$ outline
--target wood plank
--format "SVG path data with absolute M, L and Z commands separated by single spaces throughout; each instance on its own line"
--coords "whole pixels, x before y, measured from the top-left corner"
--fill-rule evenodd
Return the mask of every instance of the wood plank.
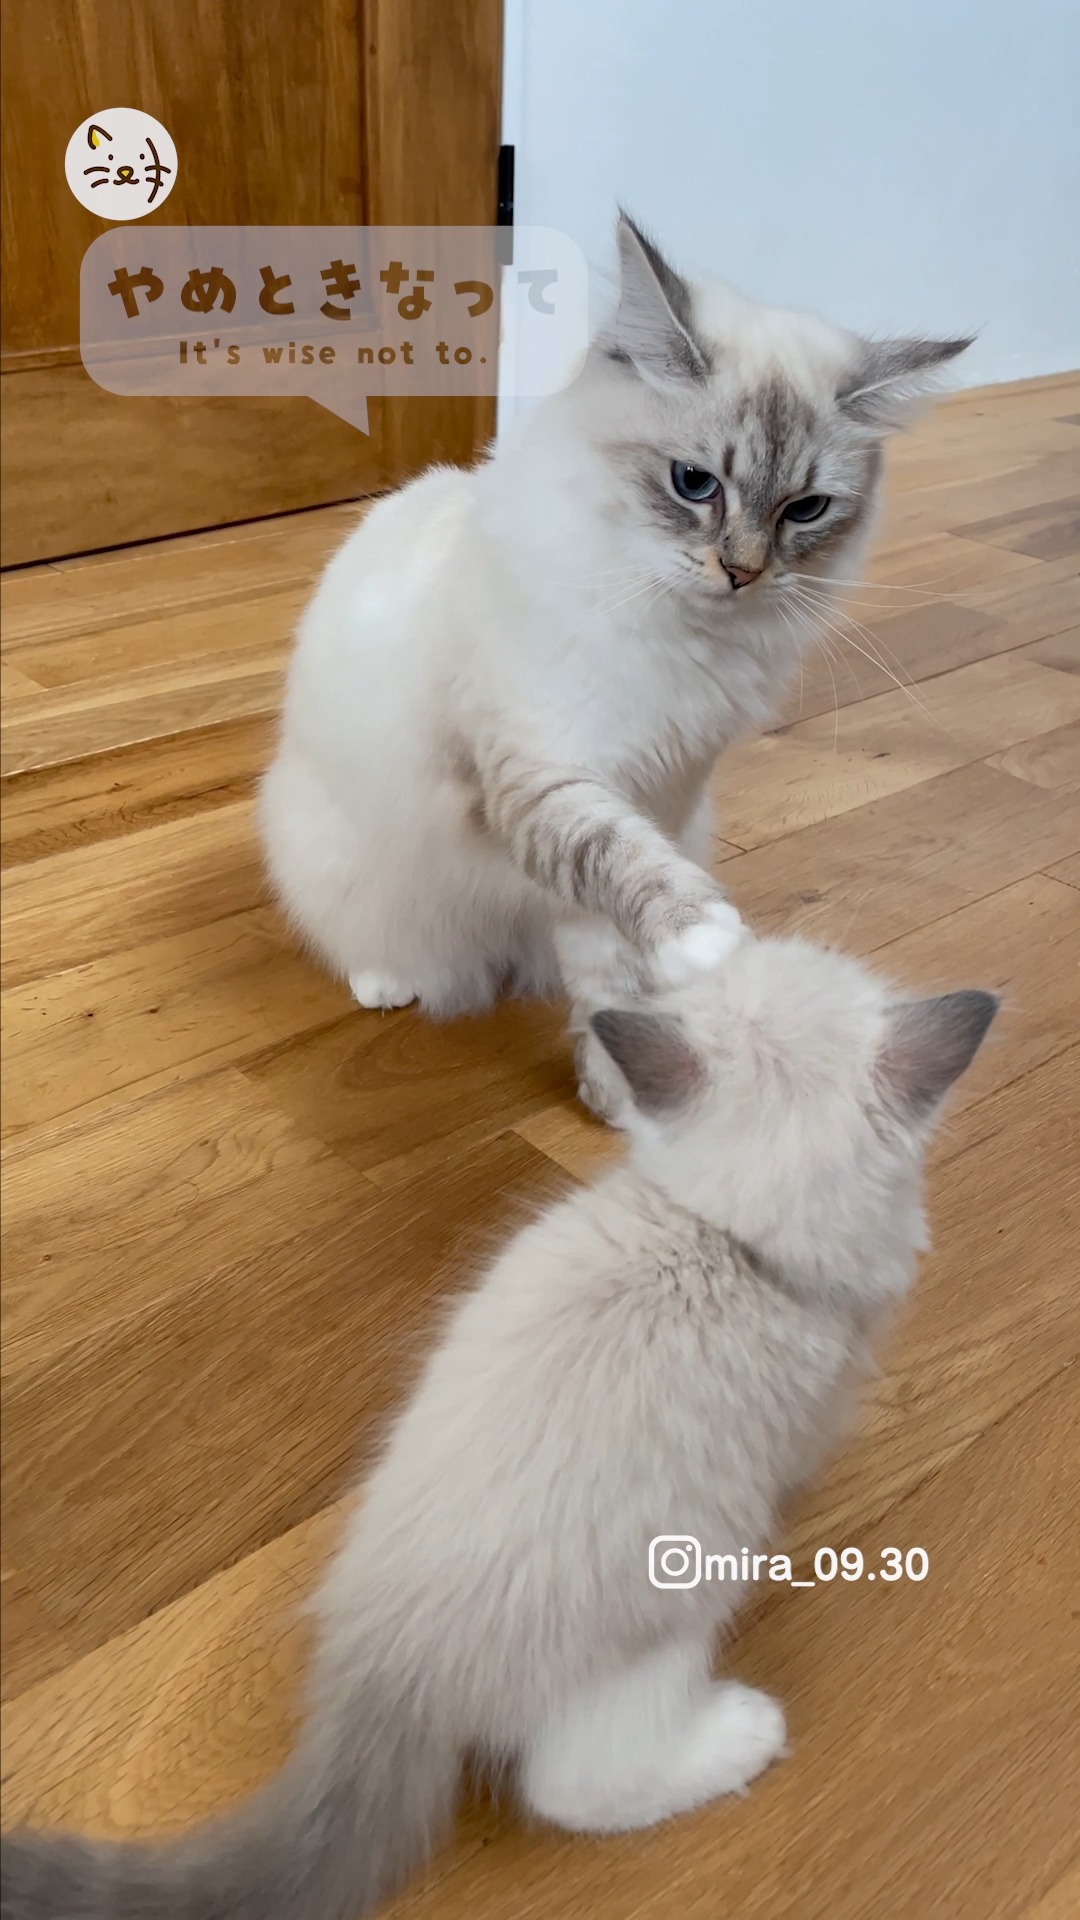
M 590 1179 L 622 1157 L 625 1150 L 621 1137 L 598 1122 L 574 1100 L 546 1109 L 517 1123 L 515 1131 L 549 1158 L 582 1181 Z
M 249 648 L 265 653 L 288 648 L 299 615 L 311 592 L 308 581 L 279 592 L 251 593 L 249 600 L 165 611 L 148 620 L 138 620 L 16 649 L 8 657 L 12 667 L 35 679 L 39 688 L 57 688 L 129 673 L 144 679 L 149 669 L 204 662 L 211 664 L 218 656 Z
M 1027 577 L 1041 564 L 1032 557 L 987 547 L 945 531 L 890 539 L 887 526 L 884 537 L 872 556 L 867 572 L 868 580 L 886 582 L 895 586 L 923 587 L 939 595 L 984 587 L 985 583 L 1020 575 Z
M 34 680 L 24 670 L 7 660 L 0 660 L 0 697 L 5 702 L 30 694 L 41 692 L 41 683 Z
M 989 757 L 988 764 L 1016 777 L 1048 789 L 1072 793 L 1080 792 L 1080 726 L 1075 724 L 1059 728 L 1011 747 L 1004 752 Z
M 1076 436 L 1063 424 L 1020 416 L 997 424 L 988 432 L 973 432 L 971 423 L 950 409 L 939 417 L 939 431 L 902 446 L 890 464 L 890 508 L 896 524 L 917 525 L 932 507 L 935 523 L 972 538 L 969 523 L 1057 507 L 1062 500 L 1076 495 L 1077 461 Z
M 0 1698 L 5 1704 L 42 1677 L 71 1664 L 73 1652 L 38 1598 L 16 1572 L 5 1569 L 0 1575 L 0 1630 L 4 1651 L 3 1675 L 0 1684 Z
M 809 938 L 835 940 L 864 954 L 1080 850 L 1080 806 L 1073 796 L 1047 792 L 977 762 L 751 851 L 725 864 L 724 881 L 736 903 L 758 929 L 803 933 Z
M 717 774 L 722 829 L 739 845 L 749 849 L 919 783 L 947 771 L 1080 719 L 1080 682 L 1012 653 L 978 662 L 924 682 L 916 693 L 902 688 L 801 722 L 725 755 Z
M 7 775 L 104 753 L 136 743 L 278 710 L 281 698 L 284 662 L 280 646 L 268 652 L 252 649 L 218 654 L 213 661 L 108 675 L 97 681 L 53 689 L 18 702 L 0 728 L 0 771 Z
M 257 715 L 208 728 L 194 727 L 179 734 L 27 771 L 4 780 L 0 825 L 0 867 L 9 868 L 50 855 L 116 840 L 156 824 L 184 819 L 252 797 L 257 778 L 271 759 L 276 717 Z
M 92 617 L 95 609 L 78 582 L 72 581 L 51 567 L 34 567 L 0 575 L 0 645 L 4 650 L 53 632 L 76 630 L 87 617 Z
M 1064 860 L 1046 869 L 1047 874 L 1075 887 L 1080 886 L 1080 853 Z
M 970 1106 L 1041 1065 L 1076 1041 L 1076 1012 L 1080 991 L 1080 903 L 1062 881 L 1036 873 L 878 948 L 873 963 L 907 991 L 933 993 L 966 986 L 986 986 L 1002 996 L 1001 1014 L 972 1068 L 950 1097 L 947 1128 L 936 1144 L 938 1157 L 955 1150 L 964 1137 L 957 1120 Z
M 234 537 L 223 539 L 200 538 L 196 548 L 197 566 L 192 566 L 192 553 L 184 542 L 165 540 L 123 551 L 91 554 L 60 564 L 52 571 L 91 600 L 94 615 L 106 626 L 142 619 L 157 612 L 244 603 L 264 593 L 313 586 L 330 556 L 367 511 L 367 504 L 358 503 L 321 515 L 297 515 L 264 523 L 271 531 L 256 526 L 230 530 Z M 91 631 L 85 618 L 76 626 L 63 629 L 67 634 Z
M 34 1587 L 48 1593 L 51 1610 L 76 1652 L 88 1650 L 313 1513 L 341 1491 L 356 1453 L 408 1377 L 434 1300 L 470 1273 L 469 1261 L 521 1200 L 561 1189 L 556 1170 L 524 1142 L 505 1134 L 424 1187 L 364 1201 L 337 1220 L 298 1211 L 295 1235 L 267 1255 L 262 1250 L 210 1275 L 195 1271 L 185 1287 L 137 1308 L 43 1363 L 28 1362 L 6 1388 L 4 1418 L 9 1454 L 4 1513 L 5 1548 Z M 245 1334 L 254 1300 L 260 1329 L 257 1358 Z M 202 1415 L 215 1407 L 228 1410 L 220 1422 Z M 100 1380 L 110 1381 L 109 1401 L 102 1405 Z
M 287 945 L 275 913 L 259 909 L 195 928 L 6 992 L 0 1001 L 11 1088 L 5 1120 L 8 1135 L 82 1109 L 88 1122 L 99 1105 L 123 1093 L 192 1078 L 255 1053 L 273 1043 L 338 1019 L 350 1003 L 349 990 L 319 973 Z
M 386 1016 L 354 1011 L 348 1018 L 248 1059 L 243 1070 L 269 1102 L 291 1116 L 305 1133 L 324 1141 L 382 1186 L 393 1187 L 436 1169 L 574 1089 L 570 1047 L 564 1037 L 562 1011 L 510 1001 L 479 1020 L 467 1018 L 435 1027 L 410 1009 Z
M 1069 1869 L 1060 1881 L 1034 1905 L 1026 1909 L 1024 1920 L 1073 1920 L 1076 1913 L 1080 1908 L 1080 1865 Z
M 334 505 L 288 511 L 247 522 L 221 524 L 155 540 L 151 546 L 143 545 L 119 550 L 110 548 L 64 557 L 48 563 L 61 574 L 80 573 L 104 565 L 182 551 L 198 562 L 208 548 L 256 539 L 287 547 L 298 537 L 317 530 L 329 553 L 341 541 L 372 504 L 367 496 L 361 501 L 348 501 Z
M 162 1830 L 185 1825 L 198 1809 L 206 1816 L 218 1810 L 220 1756 L 227 1752 L 233 1788 L 238 1798 L 283 1759 L 292 1730 L 291 1711 L 307 1639 L 299 1614 L 300 1584 L 324 1554 L 340 1521 L 330 1509 L 275 1540 L 185 1597 L 69 1667 L 68 1673 L 27 1690 L 5 1713 L 3 1739 L 5 1780 L 11 1820 L 77 1824 L 102 1833 L 124 1831 L 142 1816 Z M 86 1724 L 85 1699 L 97 1700 L 93 1723 Z M 191 1738 L 190 1723 L 199 1725 L 199 1738 Z
M 1080 624 L 1039 642 L 1026 649 L 1026 657 L 1061 671 L 1076 674 L 1080 673 Z
M 993 517 L 954 528 L 956 534 L 1044 560 L 1052 560 L 1080 556 L 1080 498 L 1074 496 L 1048 504 L 1044 501 L 1030 507 L 1012 510 Z
M 198 611 L 237 606 L 242 610 L 261 596 L 310 591 L 327 560 L 367 512 L 369 502 L 356 502 L 312 514 L 296 513 L 236 527 L 212 529 L 186 540 L 163 540 L 125 550 L 93 553 L 41 567 L 19 569 L 0 575 L 0 608 L 3 618 L 3 651 L 10 652 L 63 640 L 83 641 L 88 635 L 102 635 L 104 646 L 116 630 L 170 611 L 186 618 Z
M 377 1189 L 320 1142 L 306 1137 L 283 1115 L 266 1104 L 238 1072 L 228 1069 L 146 1098 L 114 1103 L 94 1125 L 49 1129 L 4 1155 L 2 1255 L 11 1264 L 3 1298 L 3 1376 L 16 1381 L 26 1368 L 51 1363 L 68 1345 L 108 1333 L 136 1313 L 239 1260 L 270 1256 L 295 1236 L 298 1220 L 354 1218 L 378 1198 Z
M 4 939 L 0 970 L 0 985 L 7 988 L 221 919 L 265 902 L 267 890 L 250 804 L 243 802 L 133 833 L 105 851 L 92 845 L 12 868 L 4 891 Z
M 978 583 L 966 587 L 958 594 L 963 604 L 1010 621 L 1036 622 L 1041 631 L 1027 631 L 1029 640 L 1047 637 L 1076 625 L 1080 606 L 1080 584 L 1075 560 L 1029 564 L 1021 573 L 999 578 L 982 577 Z

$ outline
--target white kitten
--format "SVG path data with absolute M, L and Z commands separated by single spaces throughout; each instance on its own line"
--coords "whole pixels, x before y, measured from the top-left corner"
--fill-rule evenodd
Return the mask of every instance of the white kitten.
M 847 1416 L 873 1331 L 908 1289 L 923 1236 L 920 1154 L 942 1096 L 971 1060 L 996 1009 L 988 993 L 900 1003 L 858 964 L 800 943 L 745 939 L 722 969 L 644 1010 L 599 1012 L 593 1027 L 632 1096 L 630 1164 L 550 1209 L 514 1239 L 473 1294 L 458 1303 L 368 1485 L 320 1599 L 321 1637 L 308 1730 L 283 1773 L 234 1816 L 161 1847 L 124 1848 L 31 1834 L 4 1842 L 4 1920 L 348 1920 L 388 1897 L 448 1830 L 466 1754 L 515 1771 L 526 1808 L 565 1827 L 607 1831 L 644 1825 L 743 1787 L 784 1749 L 783 1712 L 766 1696 L 710 1674 L 714 1637 L 742 1598 L 735 1582 L 660 1589 L 649 1581 L 649 1541 L 685 1530 L 717 1554 L 764 1550 L 786 1496 L 812 1473 Z
M 579 993 L 578 967 L 617 983 L 621 964 L 642 956 L 649 983 L 676 985 L 727 954 L 741 925 L 707 872 L 711 835 L 705 787 L 718 751 L 772 715 L 810 627 L 804 583 L 823 593 L 857 571 L 877 492 L 881 443 L 936 367 L 967 343 L 914 340 L 872 344 L 803 314 L 757 306 L 718 284 L 690 288 L 625 217 L 619 224 L 621 284 L 617 313 L 572 388 L 540 404 L 509 444 L 474 472 L 436 468 L 373 508 L 330 565 L 298 632 L 277 756 L 262 789 L 262 822 L 272 879 L 292 920 L 365 1006 L 392 1007 L 417 999 L 434 1016 L 487 1004 L 508 981 L 527 991 Z

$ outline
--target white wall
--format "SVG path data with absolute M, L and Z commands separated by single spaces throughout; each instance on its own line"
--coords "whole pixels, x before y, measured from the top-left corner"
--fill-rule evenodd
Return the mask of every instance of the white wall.
M 618 199 L 653 229 L 681 265 L 721 273 L 758 298 L 818 308 L 840 322 L 869 330 L 984 331 L 957 371 L 968 384 L 1014 379 L 1080 366 L 1080 0 L 506 0 L 504 138 L 517 144 L 517 220 L 564 229 L 584 247 L 601 301 L 610 293 L 611 231 Z

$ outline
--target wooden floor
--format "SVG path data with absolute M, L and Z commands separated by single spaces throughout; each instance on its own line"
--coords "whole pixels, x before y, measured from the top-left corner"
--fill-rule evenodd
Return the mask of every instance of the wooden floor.
M 363 1012 L 296 952 L 264 894 L 251 822 L 252 783 L 266 758 L 288 632 L 316 571 L 357 510 L 334 510 L 18 573 L 4 581 L 5 1145 L 4 1442 L 5 1817 L 131 1833 L 178 1827 L 255 1784 L 281 1757 L 304 1639 L 296 1610 L 333 1538 L 352 1462 L 410 1373 L 439 1294 L 462 1283 L 519 1212 L 616 1150 L 577 1110 L 558 1011 L 518 1006 L 444 1029 Z M 931 1572 L 923 1585 L 835 1584 L 763 1598 L 732 1646 L 733 1670 L 781 1695 L 789 1707 L 793 1754 L 751 1793 L 653 1834 L 600 1844 L 526 1830 L 509 1808 L 467 1807 L 457 1840 L 394 1910 L 412 1920 L 711 1920 L 716 1914 L 830 1920 L 1061 1920 L 1080 1911 L 1078 1580 L 1080 1041 L 1080 375 L 957 398 L 896 447 L 883 537 L 850 639 L 805 673 L 800 719 L 725 762 L 717 856 L 736 902 L 757 925 L 834 937 L 910 982 L 1002 987 L 1008 1011 L 957 1102 L 932 1168 L 936 1247 L 853 1440 L 790 1526 L 802 1562 L 820 1545 L 926 1549 Z

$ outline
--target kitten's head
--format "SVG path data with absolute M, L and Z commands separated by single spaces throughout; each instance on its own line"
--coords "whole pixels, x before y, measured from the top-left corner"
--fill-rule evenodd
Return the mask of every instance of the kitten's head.
M 630 1088 L 634 1103 L 627 1120 L 639 1166 L 679 1203 L 721 1226 L 786 1273 L 813 1285 L 891 1291 L 904 1284 L 923 1239 L 920 1180 L 922 1154 L 949 1088 L 971 1063 L 998 1008 L 993 994 L 971 990 L 925 999 L 905 999 L 856 961 L 802 941 L 745 938 L 721 969 L 637 1009 L 600 1011 L 590 1024 Z
M 625 214 L 618 224 L 620 287 L 616 314 L 593 346 L 585 385 L 587 428 L 619 476 L 612 510 L 633 533 L 637 556 L 677 590 L 715 605 L 736 596 L 739 610 L 759 610 L 764 602 L 795 607 L 798 587 L 848 579 L 857 571 L 878 491 L 883 437 L 903 423 L 939 368 L 970 344 L 968 340 L 896 339 L 871 342 L 805 313 L 758 305 L 719 282 L 690 286 Z

